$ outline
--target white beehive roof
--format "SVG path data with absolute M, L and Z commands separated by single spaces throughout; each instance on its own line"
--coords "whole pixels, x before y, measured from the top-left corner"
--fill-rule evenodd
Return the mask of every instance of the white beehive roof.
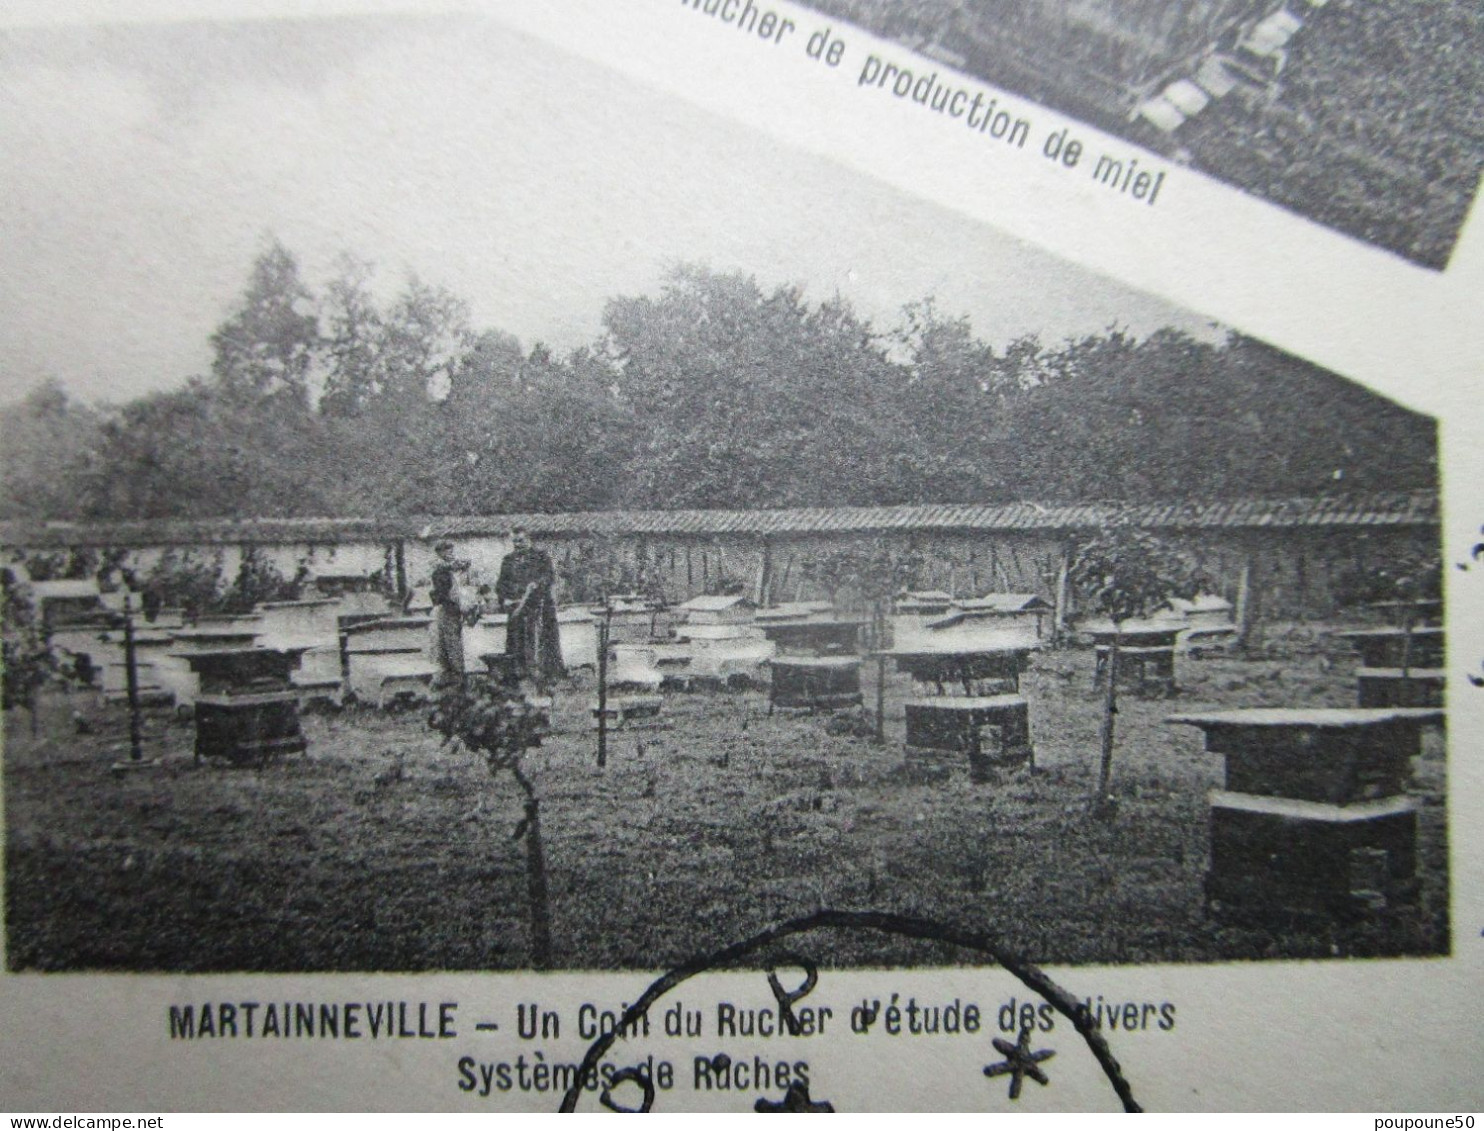
M 1170 607 L 1174 612 L 1186 615 L 1199 612 L 1230 612 L 1233 608 L 1232 604 L 1219 596 L 1208 594 L 1203 594 L 1190 599 L 1171 598 L 1168 603 Z
M 1281 50 L 1302 26 L 1302 21 L 1284 8 L 1261 20 L 1241 43 L 1245 49 L 1260 57 L 1267 57 Z
M 997 613 L 1009 613 L 1033 611 L 1049 611 L 1052 606 L 1038 595 L 1030 593 L 996 593 L 977 598 L 956 601 L 953 607 L 968 612 Z
M 771 622 L 795 620 L 805 620 L 818 617 L 833 612 L 833 605 L 827 601 L 796 601 L 760 608 L 757 613 L 757 620 L 761 622 Z
M 36 582 L 31 583 L 31 590 L 37 600 L 61 599 L 83 599 L 90 598 L 99 599 L 101 595 L 97 581 L 85 580 L 59 580 Z
M 1164 91 L 1162 97 L 1174 105 L 1186 117 L 1193 117 L 1205 109 L 1211 100 L 1211 96 L 1197 84 L 1187 79 L 1182 79 L 1170 84 Z
M 686 612 L 716 612 L 740 608 L 752 608 L 754 603 L 743 595 L 704 595 L 693 598 L 679 606 L 680 610 Z
M 1219 99 L 1231 92 L 1238 85 L 1238 81 L 1219 58 L 1213 56 L 1207 58 L 1201 65 L 1195 76 L 1195 82 L 1212 97 Z
M 1169 99 L 1161 95 L 1147 100 L 1139 105 L 1137 114 L 1163 132 L 1172 133 L 1186 122 L 1186 115 Z
M 925 610 L 945 610 L 954 603 L 951 594 L 943 591 L 913 591 L 899 594 L 895 601 L 895 611 L 899 613 L 919 612 Z

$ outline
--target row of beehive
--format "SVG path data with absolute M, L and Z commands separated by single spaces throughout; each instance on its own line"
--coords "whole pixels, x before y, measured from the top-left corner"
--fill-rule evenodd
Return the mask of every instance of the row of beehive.
M 429 658 L 431 622 L 427 617 L 394 616 L 385 599 L 370 593 L 345 597 L 263 604 L 250 615 L 201 617 L 188 627 L 177 614 L 164 613 L 153 622 L 138 621 L 133 636 L 139 685 L 147 696 L 168 696 L 180 707 L 192 707 L 203 689 L 197 668 L 204 653 L 280 652 L 296 657 L 291 683 L 305 694 L 339 701 L 347 691 L 362 702 L 384 705 L 397 696 L 423 693 L 436 671 Z M 52 631 L 51 645 L 77 659 L 80 673 L 112 697 L 123 697 L 127 677 L 123 630 L 95 625 L 76 625 Z M 596 620 L 589 611 L 563 610 L 558 619 L 562 650 L 571 667 L 596 664 Z M 466 669 L 485 671 L 485 657 L 505 652 L 506 617 L 499 614 L 465 629 Z

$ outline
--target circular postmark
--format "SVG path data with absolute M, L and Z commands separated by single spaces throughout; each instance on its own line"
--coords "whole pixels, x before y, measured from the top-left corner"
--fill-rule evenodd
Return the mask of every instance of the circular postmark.
M 1031 962 L 1005 948 L 987 933 L 890 912 L 822 910 L 777 924 L 737 942 L 697 956 L 656 978 L 622 1015 L 617 1026 L 603 1033 L 590 1045 L 560 1106 L 561 1112 L 575 1112 L 584 1084 L 622 1032 L 633 1030 L 666 995 L 697 975 L 729 968 L 788 940 L 795 947 L 802 936 L 825 930 L 874 932 L 947 944 L 987 958 L 1011 974 L 1052 1009 L 1066 1017 L 1080 1035 L 1127 1112 L 1142 1111 L 1105 1037 L 1080 1002 Z M 1030 1029 L 1022 1029 L 1018 1043 L 995 1039 L 993 1044 L 1006 1060 L 983 1069 L 986 1077 L 1009 1076 L 1011 1098 L 1016 1099 L 1026 1076 L 1045 1085 L 1046 1077 L 1039 1065 L 1053 1055 L 1049 1050 L 1031 1050 L 1029 1043 Z M 654 1102 L 656 1089 L 642 1069 L 627 1068 L 614 1075 L 599 1097 L 604 1106 L 616 1111 L 649 1112 Z M 768 970 L 768 984 L 777 1002 L 781 1023 L 793 1032 L 798 1032 L 793 1006 L 816 987 L 818 966 L 795 950 L 779 956 L 782 964 L 803 968 L 806 980 L 795 989 L 786 990 L 774 970 Z M 807 1086 L 791 1085 L 781 1101 L 758 1100 L 757 1111 L 821 1111 L 834 1109 L 810 1098 Z M 635 1084 L 640 1098 L 636 1107 L 623 1104 L 614 1095 L 623 1083 Z

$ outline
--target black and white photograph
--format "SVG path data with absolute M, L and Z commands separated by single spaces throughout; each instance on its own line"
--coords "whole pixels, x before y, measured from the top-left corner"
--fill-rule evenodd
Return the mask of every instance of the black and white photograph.
M 802 0 L 823 14 L 852 22 L 911 52 L 899 60 L 870 57 L 855 68 L 862 86 L 920 103 L 939 114 L 963 112 L 949 97 L 961 76 L 972 76 L 1108 131 L 1182 165 L 1418 265 L 1444 270 L 1475 197 L 1484 160 L 1484 14 L 1473 0 L 1043 0 L 1011 4 L 974 0 Z M 685 0 L 693 6 L 744 18 L 741 0 Z
M 0 35 L 6 270 L 0 278 L 0 540 L 4 561 L 4 961 L 11 974 L 656 970 L 815 911 L 880 912 L 947 924 L 1058 966 L 1435 956 L 1451 953 L 1438 440 L 1435 420 L 1303 359 L 472 16 L 16 29 Z M 817 957 L 830 967 L 951 967 L 970 960 L 948 942 L 853 933 Z M 1315 39 L 1348 5 L 1314 11 Z

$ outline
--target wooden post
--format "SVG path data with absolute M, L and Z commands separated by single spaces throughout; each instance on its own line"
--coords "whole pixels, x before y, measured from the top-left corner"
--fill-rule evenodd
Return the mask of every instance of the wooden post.
M 768 604 L 768 594 L 771 572 L 771 538 L 763 538 L 762 557 L 756 592 L 756 602 L 760 607 Z
M 598 667 L 598 733 L 597 764 L 600 769 L 606 767 L 607 743 L 607 660 L 611 628 L 612 604 L 606 604 L 599 630 Z
M 537 970 L 549 967 L 551 958 L 551 936 L 549 899 L 540 824 L 539 801 L 533 797 L 527 803 L 526 811 L 529 821 L 526 831 L 528 898 L 532 913 L 531 932 L 532 964 Z
M 1248 643 L 1250 628 L 1252 558 L 1250 551 L 1244 557 L 1239 576 L 1234 613 L 1237 627 L 1237 647 L 1244 650 Z
M 1067 615 L 1068 611 L 1070 555 L 1067 549 L 1063 547 L 1059 558 L 1053 597 L 1053 625 L 1052 640 L 1054 645 L 1060 645 L 1066 636 Z
M 1116 701 L 1117 671 L 1121 630 L 1119 622 L 1115 621 L 1113 638 L 1110 645 L 1106 671 L 1107 684 L 1105 690 L 1104 709 L 1100 737 L 1101 749 L 1097 793 L 1092 804 L 1095 815 L 1108 812 L 1116 712 Z
M 885 739 L 884 726 L 884 697 L 886 677 L 886 658 L 884 654 L 886 612 L 885 599 L 878 599 L 875 604 L 873 620 L 873 650 L 877 652 L 877 669 L 875 737 L 876 744 L 884 744 Z
M 130 598 L 126 592 L 124 599 L 124 634 L 127 698 L 129 710 L 130 762 L 140 762 L 142 758 L 142 740 L 137 659 L 133 627 L 133 617 Z
M 1409 692 L 1410 673 L 1413 639 L 1414 617 L 1414 609 L 1409 605 L 1403 607 L 1403 640 L 1401 662 L 1402 694 L 1406 696 Z
M 394 581 L 397 600 L 399 605 L 405 605 L 409 590 L 407 583 L 405 542 L 400 538 L 395 541 L 393 561 L 394 567 Z
M 551 963 L 551 926 L 548 888 L 540 823 L 539 802 L 533 784 L 522 771 L 518 762 L 512 766 L 512 771 L 525 795 L 524 818 L 516 831 L 525 838 L 526 853 L 528 901 L 531 919 L 530 941 L 532 966 L 536 969 L 546 969 Z

